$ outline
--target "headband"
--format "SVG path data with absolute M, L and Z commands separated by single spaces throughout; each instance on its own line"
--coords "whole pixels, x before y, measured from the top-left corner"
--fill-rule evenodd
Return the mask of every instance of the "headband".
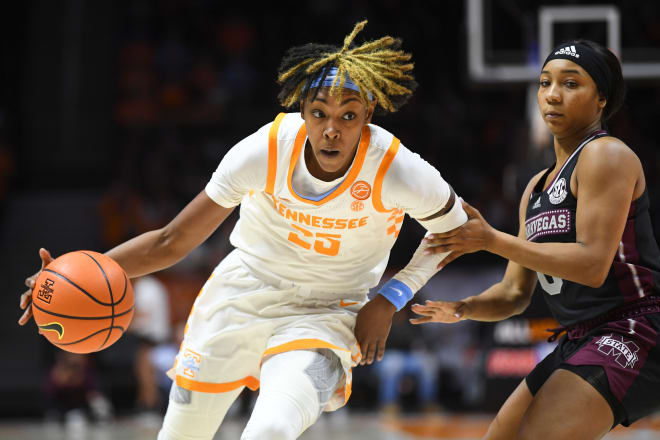
M 323 76 L 323 71 L 312 81 L 308 88 L 311 89 L 319 87 L 332 87 L 334 82 L 337 77 L 338 68 L 333 66 L 329 70 L 322 82 L 321 80 Z M 351 78 L 345 73 L 343 88 L 345 88 L 360 92 L 359 86 L 353 82 Z M 368 90 L 367 92 L 368 97 L 371 101 L 373 98 L 372 94 Z
M 603 57 L 590 47 L 584 44 L 579 43 L 575 43 L 570 45 L 561 45 L 555 48 L 548 56 L 543 64 L 544 67 L 550 61 L 556 59 L 565 59 L 574 62 L 583 68 L 591 77 L 594 81 L 599 91 L 604 95 L 606 99 L 610 98 L 612 79 L 612 75 L 610 70 Z

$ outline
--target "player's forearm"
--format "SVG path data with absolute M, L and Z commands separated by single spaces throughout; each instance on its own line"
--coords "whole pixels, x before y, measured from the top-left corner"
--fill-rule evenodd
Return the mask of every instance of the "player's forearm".
M 133 278 L 145 275 L 164 269 L 173 265 L 184 257 L 186 253 L 179 251 L 173 246 L 171 246 L 171 239 L 162 228 L 160 229 L 147 232 L 125 242 L 106 252 L 106 255 L 115 260 L 124 270 L 129 278 Z
M 428 255 L 423 254 L 427 245 L 422 241 L 407 266 L 396 274 L 395 276 L 381 287 L 379 293 L 386 298 L 399 310 L 409 301 L 420 288 L 424 286 L 429 279 L 438 271 L 437 267 L 439 263 L 448 253 Z
M 399 310 L 412 298 L 417 291 L 423 287 L 434 274 L 438 272 L 438 265 L 450 252 L 426 255 L 425 251 L 428 245 L 422 240 L 407 266 L 399 272 L 381 288 L 380 294 L 386 297 Z M 447 205 L 436 214 L 424 219 L 418 219 L 419 223 L 427 229 L 427 234 L 433 232 L 444 232 L 455 228 L 467 222 L 467 216 L 462 207 L 460 199 L 456 198 L 453 192 Z
M 607 255 L 607 252 L 590 248 L 580 243 L 535 243 L 502 232 L 496 231 L 486 250 L 499 255 L 532 270 L 585 285 L 597 287 L 603 283 L 607 275 L 613 256 Z
M 469 297 L 463 300 L 466 304 L 469 312 L 464 318 L 477 321 L 500 321 L 521 313 L 526 309 L 529 303 L 530 295 L 525 293 L 508 283 L 502 281 L 492 286 L 480 294 L 475 296 Z

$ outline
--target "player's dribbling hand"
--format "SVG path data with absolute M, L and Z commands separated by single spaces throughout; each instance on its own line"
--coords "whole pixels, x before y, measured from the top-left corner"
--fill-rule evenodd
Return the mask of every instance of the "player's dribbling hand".
M 453 323 L 466 319 L 468 319 L 470 310 L 469 304 L 463 301 L 452 302 L 438 301 L 431 301 L 427 300 L 424 305 L 414 303 L 411 307 L 412 311 L 423 317 L 410 319 L 411 324 L 421 324 L 430 322 Z
M 360 347 L 362 356 L 359 365 L 372 364 L 375 357 L 379 362 L 384 354 L 386 342 L 391 327 L 393 315 L 396 311 L 395 307 L 391 302 L 381 295 L 377 295 L 371 300 L 365 304 L 359 312 L 357 317 L 355 329 L 355 335 Z
M 459 227 L 443 233 L 435 233 L 428 235 L 424 240 L 428 246 L 425 250 L 425 254 L 434 254 L 450 252 L 438 265 L 439 270 L 463 254 L 486 250 L 494 235 L 495 231 L 484 219 L 478 211 L 466 202 L 462 200 L 462 206 L 468 217 L 468 221 Z
M 39 255 L 42 261 L 41 269 L 36 273 L 25 280 L 25 284 L 29 289 L 20 296 L 20 308 L 25 311 L 18 321 L 18 325 L 23 325 L 28 322 L 32 315 L 32 307 L 30 307 L 32 292 L 37 278 L 45 266 L 49 264 L 53 259 L 50 254 L 46 249 L 42 248 L 39 251 Z

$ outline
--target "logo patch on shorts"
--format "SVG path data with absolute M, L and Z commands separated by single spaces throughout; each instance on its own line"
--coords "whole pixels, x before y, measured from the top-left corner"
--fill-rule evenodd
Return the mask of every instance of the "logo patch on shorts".
M 181 364 L 183 368 L 183 374 L 191 378 L 195 377 L 197 372 L 199 372 L 201 361 L 201 355 L 189 349 L 185 349 L 183 353 L 182 358 Z
M 594 344 L 598 345 L 598 350 L 603 354 L 613 356 L 618 364 L 624 368 L 633 368 L 638 359 L 637 352 L 639 351 L 639 347 L 632 341 L 625 341 L 622 336 L 614 337 L 613 334 L 607 336 L 603 336 Z

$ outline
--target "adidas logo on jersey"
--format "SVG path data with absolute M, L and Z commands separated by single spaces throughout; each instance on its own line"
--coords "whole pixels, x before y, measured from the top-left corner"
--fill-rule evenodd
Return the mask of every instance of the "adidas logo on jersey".
M 541 207 L 541 201 L 540 196 L 533 205 L 532 208 L 533 209 L 537 209 Z
M 576 46 L 572 45 L 561 49 L 555 52 L 554 55 L 569 55 L 575 57 L 575 58 L 579 58 L 580 56 L 576 51 L 575 47 Z

